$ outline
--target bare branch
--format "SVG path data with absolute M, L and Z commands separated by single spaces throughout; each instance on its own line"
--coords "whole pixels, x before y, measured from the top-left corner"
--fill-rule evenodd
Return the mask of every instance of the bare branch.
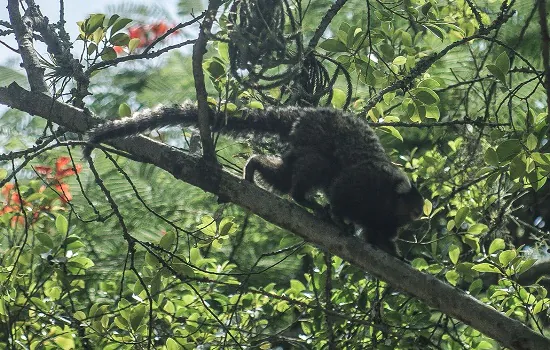
M 541 37 L 542 40 L 541 45 L 542 54 L 544 71 L 544 86 L 546 90 L 547 106 L 550 106 L 550 38 L 547 21 L 548 21 L 547 13 L 546 8 L 546 0 L 538 0 L 539 22 L 540 23 Z
M 210 0 L 208 8 L 205 13 L 205 17 L 201 25 L 201 30 L 193 48 L 192 64 L 198 108 L 199 120 L 199 128 L 203 149 L 203 155 L 204 159 L 215 162 L 216 159 L 214 146 L 210 132 L 209 115 L 209 109 L 207 99 L 207 93 L 205 85 L 203 67 L 202 68 L 203 58 L 205 53 L 209 35 L 214 21 L 217 10 L 221 4 L 221 0 Z

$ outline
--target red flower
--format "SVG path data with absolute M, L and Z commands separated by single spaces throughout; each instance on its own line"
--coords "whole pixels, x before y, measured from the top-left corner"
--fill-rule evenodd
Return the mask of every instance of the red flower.
M 5 199 L 9 199 L 11 191 L 14 187 L 14 184 L 12 183 L 6 183 L 2 188 L 1 192 L 3 196 Z
M 65 156 L 57 158 L 55 165 L 55 174 L 52 174 L 52 168 L 47 166 L 41 165 L 35 167 L 35 170 L 39 173 L 46 176 L 50 185 L 54 187 L 60 194 L 60 199 L 65 203 L 71 200 L 72 196 L 70 192 L 70 188 L 68 184 L 62 182 L 62 179 L 68 176 L 74 175 L 81 172 L 82 168 L 81 164 L 76 164 L 74 168 L 72 166 L 72 162 L 70 157 Z
M 46 175 L 50 173 L 51 173 L 52 169 L 51 167 L 39 165 L 34 167 L 36 168 L 35 169 L 39 174 Z
M 164 34 L 169 30 L 168 25 L 164 22 L 159 22 L 155 24 L 152 24 L 150 27 L 151 29 L 154 33 L 156 37 L 158 37 Z
M 141 25 L 136 26 L 128 28 L 129 35 L 131 39 L 137 38 L 140 39 L 140 43 L 137 47 L 143 47 L 147 46 L 148 40 L 149 42 L 148 37 L 145 26 Z
M 60 179 L 67 176 L 74 175 L 81 172 L 82 167 L 80 164 L 76 164 L 74 169 L 72 166 L 66 167 L 64 167 L 70 163 L 68 162 L 72 162 L 70 157 L 61 157 L 57 159 L 56 164 L 56 173 L 55 177 L 56 179 Z
M 5 205 L 0 209 L 0 215 L 8 213 L 17 212 L 21 211 L 21 199 L 19 195 L 16 191 L 13 191 L 14 187 L 15 187 L 13 183 L 7 183 L 2 187 L 1 192 L 6 201 Z M 13 228 L 17 223 L 24 224 L 24 217 L 20 215 L 14 215 L 9 222 Z M 25 202 L 22 203 L 26 204 Z
M 118 54 L 120 54 L 124 52 L 124 48 L 120 46 L 113 46 L 114 51 Z
M 140 44 L 136 47 L 141 48 L 146 47 L 156 40 L 158 38 L 166 33 L 170 28 L 166 22 L 160 21 L 156 23 L 149 25 L 142 24 L 131 27 L 128 29 L 129 37 L 132 39 L 138 38 L 140 40 Z M 119 53 L 123 51 L 121 48 L 114 47 L 115 51 Z

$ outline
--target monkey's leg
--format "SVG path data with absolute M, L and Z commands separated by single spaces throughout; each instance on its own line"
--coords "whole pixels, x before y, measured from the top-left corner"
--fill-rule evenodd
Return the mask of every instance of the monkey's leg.
M 326 190 L 332 178 L 333 166 L 329 159 L 318 153 L 306 153 L 305 155 L 295 159 L 293 163 L 290 193 L 295 202 L 315 210 L 317 213 L 321 213 L 322 216 L 326 216 L 326 209 L 315 201 L 307 198 L 307 196 L 312 190 L 317 189 Z
M 263 179 L 276 190 L 284 193 L 288 193 L 291 187 L 292 169 L 292 156 L 288 155 L 283 158 L 265 155 L 255 155 L 249 158 L 244 168 L 244 179 L 254 183 L 254 175 L 257 170 Z
M 377 230 L 372 230 L 367 230 L 367 242 L 384 251 L 394 256 L 399 257 L 397 250 L 396 245 L 394 241 L 397 236 L 391 232 L 385 232 Z

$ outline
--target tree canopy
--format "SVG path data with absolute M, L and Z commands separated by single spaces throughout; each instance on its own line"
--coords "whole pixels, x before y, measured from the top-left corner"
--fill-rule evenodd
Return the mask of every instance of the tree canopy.
M 66 18 L 63 1 L 59 1 L 59 18 L 47 18 L 40 12 L 46 1 L 7 0 L 9 21 L 0 21 L 0 43 L 18 55 L 18 62 L 0 65 L 0 229 L 0 347 L 12 349 L 210 349 L 231 348 L 288 349 L 550 349 L 548 226 L 550 211 L 548 176 L 550 169 L 548 102 L 550 98 L 550 42 L 546 0 L 403 0 L 399 1 L 319 0 L 238 0 L 180 1 L 174 19 L 160 4 L 148 6 L 126 2 L 80 19 Z M 211 126 L 210 109 L 235 118 L 267 106 L 331 107 L 369 121 L 393 162 L 407 174 L 425 198 L 422 217 L 401 230 L 397 244 L 402 258 L 396 258 L 366 243 L 362 234 L 352 235 L 317 212 L 293 202 L 290 197 L 240 179 L 243 167 L 250 154 L 282 154 L 286 142 L 270 135 L 226 136 Z M 197 126 L 173 126 L 97 145 L 89 158 L 82 157 L 91 129 L 107 120 L 158 113 L 159 106 L 177 107 L 184 103 L 197 104 Z M 316 201 L 326 205 L 326 197 L 317 193 Z

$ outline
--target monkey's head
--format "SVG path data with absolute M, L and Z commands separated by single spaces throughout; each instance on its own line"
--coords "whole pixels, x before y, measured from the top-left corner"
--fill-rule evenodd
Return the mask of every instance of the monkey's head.
M 395 211 L 395 215 L 398 227 L 403 226 L 417 219 L 421 216 L 423 211 L 424 199 L 416 187 L 410 183 L 408 180 L 400 183 L 395 189 L 397 195 Z

